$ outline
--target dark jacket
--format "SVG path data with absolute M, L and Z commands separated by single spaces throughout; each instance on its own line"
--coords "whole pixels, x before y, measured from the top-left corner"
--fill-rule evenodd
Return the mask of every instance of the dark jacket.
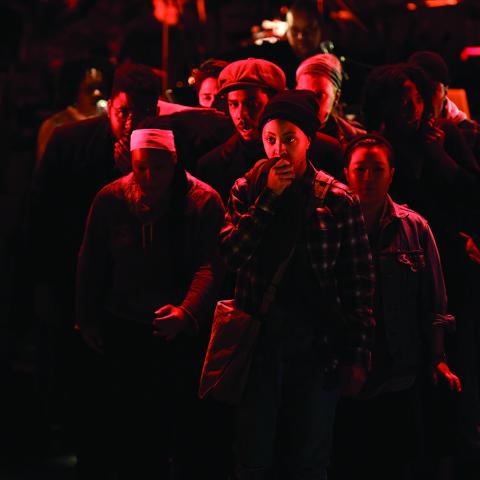
M 223 144 L 217 147 L 199 159 L 197 166 L 197 177 L 210 185 L 219 193 L 225 203 L 227 202 L 230 194 L 230 190 L 237 179 L 241 177 L 252 168 L 255 163 L 266 156 L 261 141 L 249 142 L 245 142 L 237 132 Z
M 356 136 L 365 133 L 365 130 L 357 126 L 351 124 L 341 117 L 335 114 L 331 114 L 328 119 L 326 123 L 320 130 L 321 133 L 331 136 L 335 138 L 343 145 L 347 144 L 351 140 Z
M 220 269 L 218 249 L 218 236 L 224 215 L 223 205 L 217 193 L 206 184 L 187 174 L 180 208 L 174 212 L 147 220 L 136 215 L 128 198 L 128 191 L 133 174 L 129 174 L 103 188 L 97 195 L 92 205 L 79 255 L 77 280 L 78 318 L 80 325 L 100 325 L 106 312 L 116 317 L 150 326 L 154 315 L 154 311 L 166 304 L 173 304 L 182 308 L 197 327 L 207 319 L 207 314 L 213 306 Z
M 447 298 L 440 258 L 432 232 L 426 220 L 416 212 L 402 205 L 397 204 L 387 197 L 376 238 L 371 240 L 376 267 L 377 289 L 375 312 L 377 323 L 376 344 L 372 361 L 372 373 L 365 393 L 374 394 L 378 389 L 397 390 L 409 388 L 426 360 L 434 360 L 440 352 L 435 351 L 433 337 L 435 328 L 450 329 L 454 328 L 454 318 L 447 314 Z
M 121 176 L 120 171 L 116 168 L 113 156 L 114 142 L 108 117 L 102 116 L 63 126 L 56 129 L 48 143 L 46 150 L 34 174 L 32 190 L 32 206 L 30 232 L 32 263 L 37 282 L 41 283 L 56 284 L 60 289 L 58 294 L 68 310 L 73 309 L 74 281 L 77 255 L 90 205 L 95 195 L 104 185 Z

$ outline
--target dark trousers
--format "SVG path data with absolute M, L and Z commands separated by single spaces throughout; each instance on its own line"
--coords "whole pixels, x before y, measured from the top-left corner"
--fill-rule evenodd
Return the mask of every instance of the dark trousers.
M 196 339 L 182 335 L 170 342 L 152 335 L 151 327 L 112 318 L 106 325 L 104 336 L 105 342 L 105 354 L 109 371 L 112 390 L 110 417 L 113 441 L 112 463 L 121 479 L 191 479 L 197 477 L 213 458 L 205 458 L 207 453 L 202 446 L 202 408 L 196 394 L 200 366 L 195 344 Z
M 335 424 L 335 429 L 332 466 L 332 476 L 334 480 L 349 480 L 353 478 L 386 479 L 403 479 L 412 465 L 423 451 L 423 429 L 421 411 L 420 389 L 415 386 L 405 391 L 386 393 L 367 400 L 343 399 L 339 402 Z
M 291 480 L 324 479 L 330 455 L 331 433 L 338 395 L 336 390 L 327 391 L 323 387 L 324 380 L 320 363 L 317 356 L 312 349 L 286 357 L 282 355 L 282 348 L 279 343 L 272 342 L 268 346 L 263 345 L 254 360 L 242 402 L 237 410 L 235 451 L 238 475 L 241 480 L 250 479 L 283 478 Z

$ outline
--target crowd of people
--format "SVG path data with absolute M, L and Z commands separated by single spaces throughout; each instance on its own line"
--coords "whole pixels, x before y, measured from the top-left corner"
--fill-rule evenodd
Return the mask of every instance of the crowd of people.
M 448 99 L 449 73 L 445 61 L 435 52 L 419 51 L 401 63 L 375 66 L 364 83 L 362 113 L 354 121 L 344 115 L 341 102 L 344 65 L 336 55 L 322 50 L 319 18 L 297 1 L 288 17 L 290 47 L 287 67 L 270 54 L 232 61 L 210 59 L 193 73 L 199 106 L 166 105 L 160 76 L 147 65 L 126 62 L 116 67 L 105 115 L 91 101 L 83 119 L 74 117 L 41 137 L 32 186 L 32 204 L 29 229 L 35 277 L 36 312 L 44 334 L 40 337 L 41 383 L 46 417 L 66 425 L 73 439 L 79 478 L 272 479 L 381 479 L 448 478 L 449 460 L 480 455 L 480 331 L 478 322 L 480 273 L 480 127 Z M 209 399 L 199 400 L 197 391 L 217 300 L 233 298 L 238 308 L 262 320 L 243 395 L 234 407 Z M 81 85 L 96 99 L 101 74 L 90 69 Z M 268 310 L 262 307 L 268 292 Z

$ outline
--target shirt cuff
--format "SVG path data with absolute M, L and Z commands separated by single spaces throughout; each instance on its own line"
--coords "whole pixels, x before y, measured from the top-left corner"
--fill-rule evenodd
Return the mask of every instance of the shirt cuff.
M 198 322 L 194 316 L 188 309 L 183 306 L 179 306 L 178 308 L 179 308 L 184 312 L 187 319 L 187 325 L 185 331 L 185 333 L 192 336 L 198 334 L 199 330 L 199 326 Z
M 255 203 L 256 209 L 261 210 L 270 214 L 275 214 L 275 206 L 278 202 L 280 195 L 277 195 L 274 191 L 267 187 L 265 187 L 258 197 Z

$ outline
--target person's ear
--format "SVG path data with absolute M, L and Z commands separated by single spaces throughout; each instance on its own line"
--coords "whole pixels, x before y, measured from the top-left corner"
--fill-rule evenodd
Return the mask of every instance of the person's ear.
M 336 107 L 340 100 L 341 93 L 341 89 L 337 89 L 335 96 L 334 104 L 334 108 Z

